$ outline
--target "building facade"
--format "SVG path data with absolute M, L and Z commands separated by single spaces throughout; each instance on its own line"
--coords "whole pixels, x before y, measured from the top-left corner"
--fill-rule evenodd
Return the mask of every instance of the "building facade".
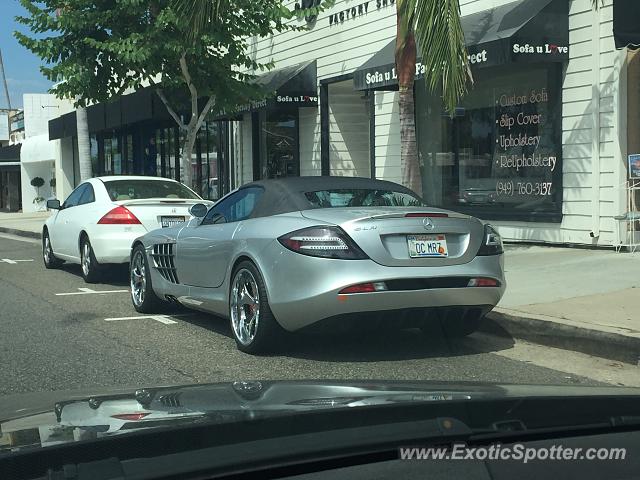
M 615 48 L 613 33 L 613 0 L 603 0 L 595 10 L 591 0 L 460 0 L 462 21 L 474 82 L 452 116 L 444 112 L 438 92 L 430 93 L 424 85 L 422 64 L 418 60 L 415 91 L 417 134 L 423 197 L 432 205 L 470 213 L 497 225 L 504 238 L 512 241 L 609 246 L 619 244 L 623 236 L 615 217 L 626 213 L 627 154 L 640 152 L 640 136 L 633 129 L 640 126 L 640 57 Z M 292 20 L 309 29 L 249 40 L 254 58 L 262 62 L 274 61 L 275 69 L 257 80 L 276 94 L 261 102 L 245 105 L 232 114 L 212 113 L 201 132 L 191 160 L 195 189 L 212 200 L 251 180 L 294 175 L 339 175 L 371 177 L 399 182 L 402 178 L 398 92 L 393 55 L 396 28 L 396 0 L 336 0 L 332 7 L 316 16 Z M 179 131 L 154 93 L 143 89 L 112 103 L 88 107 L 94 174 L 147 174 L 181 179 Z M 49 121 L 49 138 L 60 141 L 61 161 L 73 166 L 76 158 L 74 111 Z M 310 2 L 290 1 L 292 10 Z

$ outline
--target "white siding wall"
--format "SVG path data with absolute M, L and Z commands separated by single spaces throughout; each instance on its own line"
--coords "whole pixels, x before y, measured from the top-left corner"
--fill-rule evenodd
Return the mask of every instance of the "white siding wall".
M 394 92 L 379 91 L 375 93 L 375 154 L 376 178 L 388 180 L 400 183 L 402 179 L 400 157 L 400 135 L 398 93 Z
M 352 80 L 329 85 L 329 140 L 330 174 L 341 176 L 357 176 L 370 177 L 369 114 L 366 101 L 362 98 L 362 92 L 354 91 Z

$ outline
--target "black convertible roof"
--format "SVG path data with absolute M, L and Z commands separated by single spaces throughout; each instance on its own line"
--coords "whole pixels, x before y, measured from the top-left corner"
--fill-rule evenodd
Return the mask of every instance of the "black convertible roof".
M 414 192 L 401 185 L 388 181 L 357 177 L 321 176 L 303 176 L 301 177 L 290 177 L 255 181 L 241 187 L 240 190 L 253 187 L 259 187 L 265 190 L 252 213 L 251 217 L 260 217 L 310 209 L 318 208 L 308 201 L 304 193 L 324 190 L 347 189 L 369 189 L 392 190 L 417 196 Z

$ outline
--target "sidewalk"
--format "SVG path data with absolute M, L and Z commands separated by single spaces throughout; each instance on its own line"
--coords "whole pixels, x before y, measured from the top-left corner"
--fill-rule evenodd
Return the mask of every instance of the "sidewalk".
M 490 315 L 490 319 L 497 323 L 513 337 L 635 364 L 640 360 L 640 254 L 618 253 L 612 251 L 563 248 L 540 246 L 507 246 L 505 257 L 505 266 L 507 281 L 507 290 L 499 305 Z
M 523 246 L 507 245 L 505 255 L 507 290 L 499 305 L 489 316 L 489 322 L 485 322 L 482 329 L 498 334 L 503 334 L 540 344 L 578 351 L 637 365 L 640 359 L 640 254 L 616 253 L 612 250 L 595 250 L 541 246 Z M 27 213 L 0 213 L 0 231 L 40 239 L 43 224 L 50 212 Z
M 50 216 L 50 212 L 20 213 L 10 213 L 0 212 L 0 232 L 40 239 L 44 222 Z

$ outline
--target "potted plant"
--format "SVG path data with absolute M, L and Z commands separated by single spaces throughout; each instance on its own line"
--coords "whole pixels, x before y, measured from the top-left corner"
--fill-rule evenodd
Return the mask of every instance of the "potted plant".
M 33 200 L 33 204 L 38 205 L 39 209 L 40 210 L 41 210 L 45 200 L 40 194 L 39 189 L 43 186 L 45 182 L 43 178 L 39 177 L 35 177 L 31 180 L 30 184 L 37 189 L 37 195 Z

